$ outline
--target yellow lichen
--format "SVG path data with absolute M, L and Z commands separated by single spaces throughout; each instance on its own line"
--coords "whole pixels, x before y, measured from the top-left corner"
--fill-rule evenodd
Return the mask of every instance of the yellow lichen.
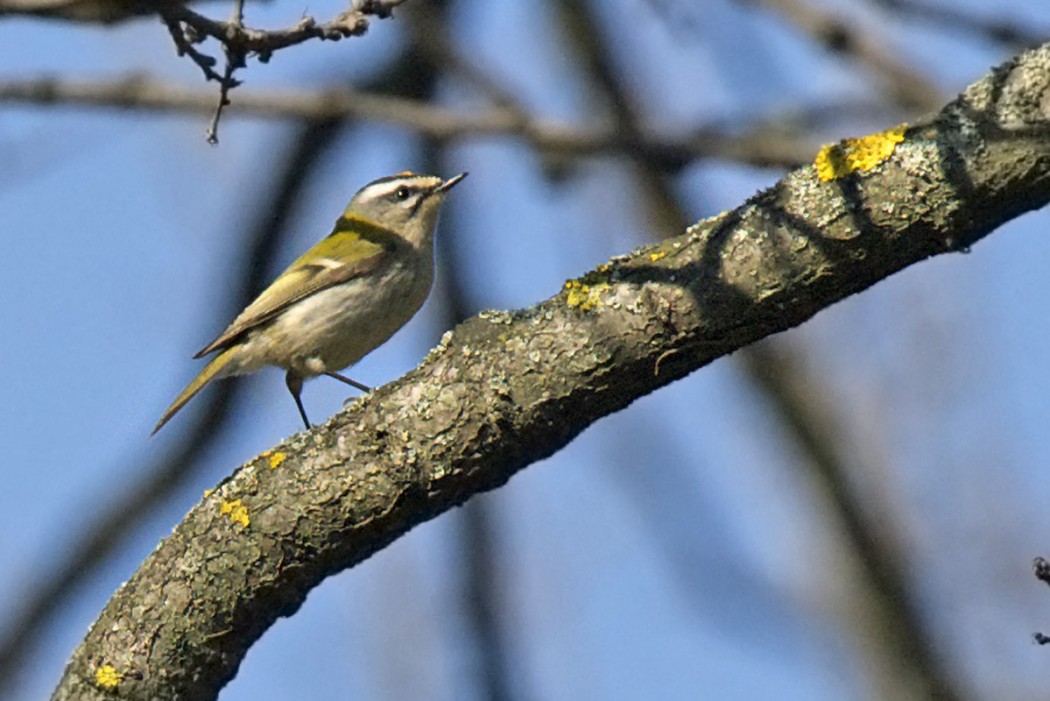
M 243 504 L 241 499 L 229 500 L 224 499 L 221 504 L 220 511 L 223 515 L 227 515 L 233 522 L 240 525 L 245 528 L 249 527 L 250 521 L 247 507 Z
M 112 666 L 108 664 L 104 664 L 96 670 L 95 677 L 95 682 L 98 687 L 103 688 L 115 688 L 123 679 L 123 675 Z
M 214 489 L 208 488 L 204 490 L 203 495 L 205 498 L 211 495 L 214 491 Z
M 862 137 L 846 139 L 836 144 L 823 147 L 817 155 L 814 162 L 818 177 L 826 182 L 839 178 L 854 172 L 871 170 L 892 155 L 898 143 L 903 142 L 907 127 L 906 123 L 886 131 Z
M 287 455 L 283 452 L 278 451 L 271 454 L 271 451 L 267 451 L 264 455 L 265 457 L 268 453 L 269 465 L 271 469 L 275 469 L 283 463 L 287 459 Z
M 609 288 L 609 284 L 605 282 L 598 282 L 594 284 L 586 284 L 578 280 L 571 280 L 565 283 L 565 288 L 567 291 L 566 302 L 570 307 L 577 308 L 583 311 L 589 311 L 596 307 L 600 302 L 600 293 Z
M 649 258 L 651 262 L 656 262 L 667 256 L 666 251 L 657 251 L 649 254 Z

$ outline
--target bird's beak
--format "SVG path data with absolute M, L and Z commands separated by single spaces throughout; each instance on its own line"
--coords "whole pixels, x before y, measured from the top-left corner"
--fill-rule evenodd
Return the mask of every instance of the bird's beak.
M 443 193 L 449 190 L 465 178 L 468 174 L 466 171 L 451 178 L 444 182 L 436 188 L 435 192 L 439 193 Z

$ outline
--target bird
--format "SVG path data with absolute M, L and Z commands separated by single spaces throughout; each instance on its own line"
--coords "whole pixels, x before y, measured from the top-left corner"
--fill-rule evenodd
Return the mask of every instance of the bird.
M 405 171 L 371 181 L 356 192 L 329 234 L 292 263 L 210 343 L 200 350 L 193 358 L 215 354 L 163 413 L 150 435 L 156 434 L 198 392 L 215 379 L 254 372 L 267 365 L 284 369 L 286 384 L 306 428 L 312 427 L 300 397 L 304 381 L 323 374 L 367 392 L 370 388 L 338 373 L 381 345 L 414 316 L 429 295 L 434 276 L 434 237 L 441 205 L 449 191 L 467 176 L 466 171 L 448 179 Z

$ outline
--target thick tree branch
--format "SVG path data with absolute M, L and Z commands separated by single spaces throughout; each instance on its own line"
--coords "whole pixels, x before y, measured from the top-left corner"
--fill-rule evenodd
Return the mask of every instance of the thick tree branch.
M 235 672 L 248 647 L 279 617 L 293 614 L 320 580 L 363 560 L 415 526 L 463 502 L 473 494 L 502 485 L 520 469 L 559 450 L 594 421 L 752 341 L 799 324 L 823 308 L 929 256 L 969 247 L 1007 220 L 1050 201 L 1050 46 L 1045 46 L 996 70 L 927 122 L 901 134 L 893 131 L 824 155 L 826 181 L 810 166 L 796 170 L 737 209 L 696 225 L 682 236 L 611 261 L 535 307 L 517 312 L 484 313 L 456 327 L 415 371 L 359 400 L 324 425 L 294 437 L 241 467 L 195 508 L 111 600 L 71 660 L 54 699 L 108 699 L 115 684 L 122 698 L 212 699 Z

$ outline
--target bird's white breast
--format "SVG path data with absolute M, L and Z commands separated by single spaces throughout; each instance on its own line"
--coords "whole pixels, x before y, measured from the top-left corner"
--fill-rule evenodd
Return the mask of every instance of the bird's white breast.
M 253 371 L 266 364 L 294 370 L 306 378 L 328 371 L 338 371 L 354 363 L 384 342 L 416 313 L 427 297 L 433 280 L 433 264 L 431 255 L 414 260 L 322 290 L 290 306 L 271 322 L 251 332 L 244 345 L 237 370 L 238 374 Z

